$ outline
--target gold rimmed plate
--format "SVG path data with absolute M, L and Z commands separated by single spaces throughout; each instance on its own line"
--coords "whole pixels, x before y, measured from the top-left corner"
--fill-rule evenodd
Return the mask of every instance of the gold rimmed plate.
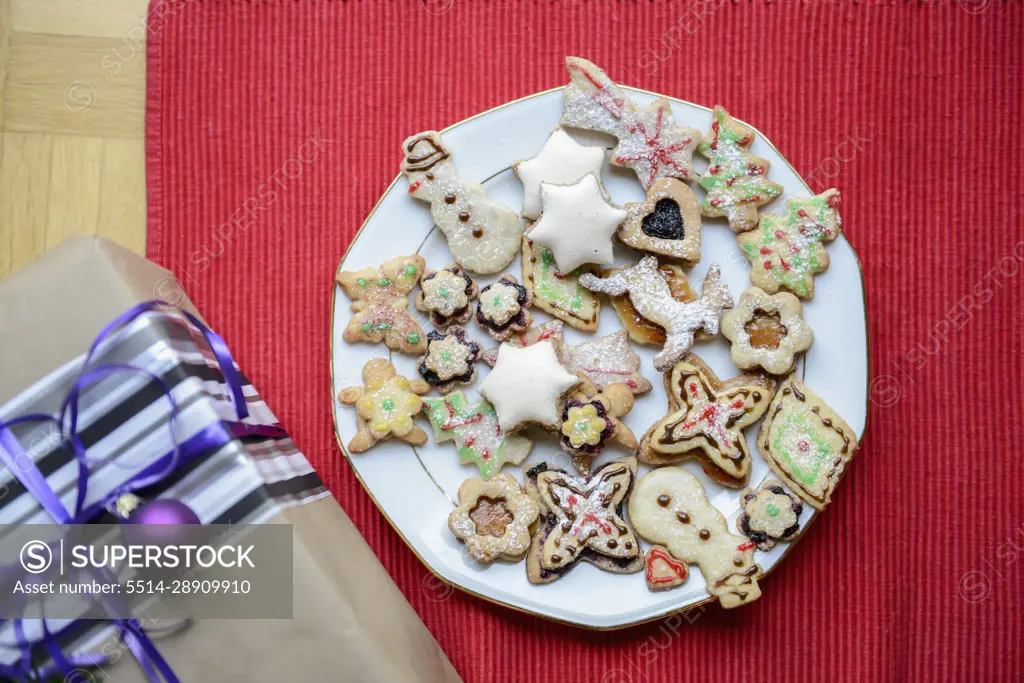
M 331 386 L 335 428 L 341 449 L 378 508 L 429 570 L 456 588 L 511 608 L 587 628 L 609 629 L 642 623 L 710 600 L 699 570 L 679 589 L 649 593 L 642 574 L 617 575 L 583 563 L 555 583 L 539 586 L 528 583 L 524 562 L 478 565 L 448 530 L 447 521 L 461 481 L 478 474 L 474 466 L 460 464 L 453 444 L 431 442 L 415 449 L 399 441 L 387 441 L 360 455 L 350 455 L 344 447 L 356 433 L 354 410 L 335 401 L 339 389 L 361 383 L 361 367 L 373 357 L 390 357 L 403 375 L 414 377 L 417 358 L 389 352 L 383 345 L 347 344 L 341 335 L 352 314 L 347 299 L 336 286 L 332 305 Z M 831 268 L 815 279 L 815 298 L 806 304 L 803 315 L 815 332 L 815 343 L 797 368 L 807 383 L 847 420 L 861 439 L 866 428 L 868 391 L 868 338 L 862 273 L 855 253 L 844 235 L 828 246 Z M 512 102 L 449 127 L 442 134 L 462 178 L 482 181 L 491 198 L 521 209 L 523 188 L 511 170 L 512 162 L 536 156 L 563 113 L 561 88 Z M 399 178 L 390 185 L 357 234 L 339 265 L 339 270 L 356 270 L 401 255 L 420 253 L 434 270 L 452 262 L 443 237 L 433 226 L 428 205 L 408 196 L 406 180 Z M 749 285 L 749 267 L 724 219 L 704 219 L 702 261 L 687 271 L 692 283 L 698 286 L 711 263 L 719 263 L 734 297 Z M 642 357 L 641 372 L 651 380 L 655 390 L 639 398 L 625 422 L 639 435 L 665 414 L 667 403 L 660 375 L 653 368 L 654 347 L 633 347 Z M 771 162 L 770 178 L 786 187 L 784 195 L 762 210 L 783 213 L 785 198 L 814 194 L 799 175 L 760 131 L 751 151 Z M 602 178 L 616 204 L 645 198 L 633 172 L 606 164 Z M 734 523 L 739 511 L 739 492 L 710 481 L 694 461 L 682 465 L 703 480 L 710 500 Z M 696 344 L 694 349 L 723 379 L 737 374 L 724 339 Z M 553 438 L 531 429 L 536 444 L 526 466 L 545 461 L 569 470 L 572 466 Z M 669 97 L 676 122 L 706 131 L 711 125 L 710 109 Z M 579 344 L 623 329 L 612 308 L 605 301 L 597 334 L 588 334 L 566 327 L 567 344 Z M 793 544 L 781 543 L 768 553 L 757 552 L 757 561 L 767 573 L 776 567 Z M 762 481 L 770 471 L 756 450 L 756 425 L 747 434 L 754 461 L 752 483 Z M 580 142 L 610 146 L 612 138 L 571 130 Z M 640 255 L 620 245 L 616 249 L 617 265 L 633 264 Z M 485 349 L 496 345 L 471 322 L 469 332 Z M 637 104 L 646 105 L 658 95 L 629 88 Z M 597 462 L 629 454 L 612 445 Z M 804 508 L 802 528 L 813 520 L 810 506 Z M 521 279 L 519 259 L 506 270 Z M 536 325 L 552 318 L 535 309 Z M 506 466 L 506 470 L 522 481 L 522 470 Z M 410 307 L 428 332 L 429 321 Z M 466 394 L 474 400 L 480 379 Z M 695 156 L 698 172 L 707 165 Z M 481 277 L 481 287 L 497 278 Z M 762 589 L 770 592 L 773 583 L 768 579 Z M 479 366 L 481 380 L 488 368 Z

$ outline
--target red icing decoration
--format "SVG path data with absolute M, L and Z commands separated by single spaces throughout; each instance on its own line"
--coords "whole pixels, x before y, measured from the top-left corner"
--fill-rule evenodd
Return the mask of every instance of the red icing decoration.
M 684 581 L 688 578 L 688 568 L 685 562 L 678 561 L 662 549 L 658 548 L 652 548 L 649 552 L 647 561 L 646 572 L 646 579 L 649 583 L 654 584 L 668 583 L 673 581 L 674 577 L 653 577 L 653 566 L 654 562 L 659 560 L 665 562 L 678 578 Z M 752 548 L 754 544 L 750 542 Z
M 757 545 L 752 541 L 749 540 L 736 547 L 740 551 L 746 551 L 751 550 Z
M 411 194 L 415 192 L 423 183 L 423 181 L 416 181 L 409 186 L 408 193 Z

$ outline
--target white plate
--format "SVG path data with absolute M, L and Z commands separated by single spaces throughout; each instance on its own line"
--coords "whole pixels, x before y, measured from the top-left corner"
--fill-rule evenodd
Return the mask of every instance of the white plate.
M 356 432 L 354 411 L 333 399 L 336 430 L 342 449 L 370 496 L 403 539 L 434 574 L 462 590 L 513 608 L 584 627 L 606 629 L 641 623 L 709 600 L 700 571 L 693 571 L 688 582 L 675 590 L 651 593 L 641 573 L 626 575 L 607 573 L 584 562 L 551 585 L 530 585 L 523 562 L 481 566 L 468 556 L 446 526 L 460 482 L 479 473 L 473 465 L 460 465 L 452 443 L 426 445 L 416 449 L 396 440 L 382 442 L 366 453 L 350 457 L 344 447 Z M 865 300 L 859 261 L 844 235 L 828 246 L 831 262 L 828 271 L 815 277 L 815 298 L 806 304 L 804 316 L 815 332 L 814 344 L 796 371 L 862 436 L 867 420 L 868 357 Z M 522 186 L 510 168 L 512 162 L 536 156 L 563 113 L 561 88 L 521 99 L 452 126 L 442 133 L 462 178 L 482 180 L 490 196 L 520 211 L 523 198 Z M 391 257 L 420 252 L 430 268 L 438 269 L 452 262 L 443 237 L 433 226 L 428 204 L 407 196 L 407 181 L 399 178 L 390 186 L 360 230 L 340 264 L 339 271 L 378 265 Z M 719 262 L 734 297 L 749 286 L 749 267 L 724 219 L 704 219 L 702 261 L 688 272 L 691 283 L 698 287 L 711 262 Z M 370 358 L 390 355 L 383 345 L 347 344 L 341 335 L 352 314 L 346 296 L 335 286 L 332 320 L 332 384 L 334 397 L 343 387 L 360 384 L 361 368 Z M 661 378 L 652 366 L 656 348 L 633 346 L 643 360 L 641 372 L 654 382 L 654 390 L 639 398 L 625 421 L 638 436 L 666 413 L 667 403 Z M 771 162 L 770 178 L 784 186 L 785 192 L 764 210 L 782 213 L 786 197 L 814 194 L 778 151 L 759 132 L 751 152 Z M 644 193 L 633 172 L 606 164 L 603 179 L 616 204 L 644 199 Z M 702 479 L 712 502 L 726 515 L 732 529 L 738 512 L 739 492 L 710 481 L 694 461 L 682 465 Z M 693 350 L 723 378 L 738 374 L 722 338 L 697 344 Z M 531 431 L 537 442 L 526 466 L 546 460 L 572 472 L 571 463 L 554 438 Z M 712 120 L 709 109 L 672 99 L 672 110 L 677 123 L 707 131 Z M 623 329 L 618 318 L 605 299 L 598 334 L 590 335 L 565 326 L 566 343 L 576 344 Z M 755 447 L 756 425 L 746 430 L 753 459 L 752 484 L 760 483 L 770 471 Z M 757 552 L 757 561 L 766 572 L 772 570 L 792 544 L 780 542 L 770 553 Z M 403 375 L 415 377 L 416 358 L 396 353 L 391 358 Z M 571 130 L 580 141 L 612 145 L 612 138 Z M 496 346 L 472 321 L 466 327 L 485 349 Z M 617 264 L 636 262 L 637 253 L 617 244 Z M 655 99 L 655 94 L 629 89 L 637 104 L 646 105 Z M 628 454 L 615 444 L 599 457 L 599 463 Z M 465 391 L 472 401 L 487 368 L 481 362 L 478 383 Z M 409 305 L 427 332 L 432 329 L 426 318 Z M 801 526 L 811 521 L 811 508 L 805 504 Z M 522 279 L 518 259 L 507 270 Z M 695 154 L 696 169 L 703 172 L 707 161 Z M 534 309 L 536 325 L 551 318 Z M 523 472 L 507 465 L 505 470 L 522 480 Z M 482 287 L 496 278 L 476 278 Z M 762 590 L 771 591 L 773 582 L 767 581 Z M 641 477 L 650 468 L 640 465 Z

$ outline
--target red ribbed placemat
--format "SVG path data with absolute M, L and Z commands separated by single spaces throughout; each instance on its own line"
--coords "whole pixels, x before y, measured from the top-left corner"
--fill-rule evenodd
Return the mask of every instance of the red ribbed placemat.
M 149 32 L 147 135 L 150 257 L 174 269 L 202 311 L 223 335 L 467 681 L 539 681 L 623 683 L 677 680 L 754 681 L 989 681 L 1017 679 L 1024 664 L 1024 514 L 1022 457 L 1024 241 L 1022 194 L 1022 4 L 989 0 L 950 2 L 614 2 L 312 1 L 178 1 L 164 6 Z M 532 618 L 438 587 L 373 506 L 334 445 L 328 388 L 329 305 L 334 270 L 352 235 L 398 170 L 400 143 L 411 132 L 446 125 L 518 97 L 566 83 L 565 54 L 586 55 L 619 81 L 708 105 L 718 103 L 761 128 L 816 189 L 842 188 L 844 227 L 863 261 L 868 290 L 874 387 L 868 439 L 830 507 L 764 586 L 761 602 L 729 614 L 710 607 L 690 624 L 676 619 L 619 632 L 592 633 Z

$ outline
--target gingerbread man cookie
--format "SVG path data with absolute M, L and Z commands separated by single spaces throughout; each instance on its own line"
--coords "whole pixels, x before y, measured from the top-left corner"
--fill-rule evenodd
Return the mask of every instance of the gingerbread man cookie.
M 748 445 L 742 429 L 757 421 L 766 411 L 773 395 L 774 381 L 765 375 L 746 374 L 724 382 L 697 356 L 689 354 L 666 375 L 666 392 L 669 397 L 669 414 L 651 427 L 641 441 L 638 457 L 643 462 L 654 465 L 672 464 L 691 457 L 698 457 L 707 475 L 726 486 L 741 489 L 749 480 L 751 462 Z
M 345 295 L 352 301 L 351 310 L 355 313 L 343 332 L 343 339 L 348 342 L 384 342 L 388 348 L 408 353 L 421 353 L 425 348 L 423 331 L 419 324 L 408 312 L 408 295 L 419 281 L 425 267 L 425 261 L 421 256 L 413 255 L 395 258 L 385 262 L 378 269 L 367 268 L 357 271 L 345 271 L 337 273 L 336 280 Z
M 728 287 L 720 282 L 720 268 L 713 263 L 704 280 L 700 297 L 693 303 L 681 303 L 675 299 L 659 269 L 658 259 L 648 255 L 636 265 L 602 278 L 589 274 L 582 275 L 579 282 L 589 290 L 616 296 L 628 293 L 633 305 L 640 316 L 662 327 L 666 332 L 666 341 L 663 349 L 655 358 L 655 369 L 667 370 L 692 347 L 695 332 L 700 329 L 713 336 L 719 332 L 719 320 L 724 310 L 734 306 Z
M 822 510 L 829 504 L 831 494 L 859 446 L 855 432 L 835 411 L 794 376 L 790 376 L 782 385 L 771 404 L 757 439 L 759 451 L 771 468 L 787 486 L 815 509 Z
M 760 596 L 758 581 L 762 571 L 754 561 L 754 542 L 729 532 L 725 517 L 708 501 L 703 487 L 697 477 L 679 467 L 664 467 L 652 471 L 639 480 L 629 502 L 629 517 L 639 535 L 652 543 L 661 544 L 675 560 L 698 565 L 705 580 L 708 592 L 719 599 L 720 604 L 727 609 L 750 603 Z
M 799 520 L 803 507 L 798 497 L 787 492 L 779 481 L 767 480 L 757 490 L 745 490 L 741 495 L 740 503 L 742 511 L 737 521 L 737 528 L 744 535 L 756 543 L 758 549 L 764 552 L 771 550 L 778 541 L 790 541 L 797 535 L 800 529 Z
M 488 564 L 499 558 L 514 560 L 520 560 L 530 548 L 529 526 L 537 519 L 539 512 L 537 504 L 511 475 L 501 474 L 487 481 L 477 478 L 466 479 L 460 487 L 458 493 L 459 505 L 449 516 L 448 525 L 453 534 L 466 544 L 469 554 L 479 562 Z
M 643 554 L 634 533 L 622 518 L 622 509 L 632 489 L 636 474 L 636 459 L 631 457 L 610 462 L 600 467 L 588 478 L 579 478 L 543 463 L 527 471 L 526 489 L 541 504 L 541 522 L 532 539 L 527 561 L 527 575 L 530 582 L 537 584 L 548 583 L 561 577 L 581 561 L 587 561 L 604 570 L 616 573 L 634 573 L 643 569 Z
M 536 244 L 529 238 L 529 229 L 524 233 L 522 251 L 522 267 L 524 284 L 535 306 L 574 327 L 583 331 L 594 332 L 598 329 L 600 314 L 600 299 L 578 283 L 581 274 L 597 270 L 592 266 L 583 266 L 568 273 L 559 272 L 551 249 Z
M 419 360 L 418 370 L 423 379 L 442 394 L 450 393 L 457 385 L 468 385 L 474 382 L 477 375 L 476 362 L 480 353 L 480 347 L 476 342 L 469 339 L 465 329 L 458 325 L 452 325 L 444 333 L 433 331 L 427 335 L 427 351 Z
M 755 286 L 742 292 L 736 308 L 723 315 L 721 322 L 722 333 L 731 343 L 731 357 L 735 365 L 742 369 L 762 368 L 771 374 L 784 375 L 793 369 L 797 355 L 807 350 L 813 341 L 813 331 L 801 317 L 802 305 L 796 297 L 786 292 L 770 295 Z
M 637 108 L 622 89 L 617 85 L 599 68 L 587 60 L 576 57 L 566 57 L 566 65 L 571 81 L 564 91 L 564 113 L 561 120 L 563 125 L 610 134 L 618 138 L 618 145 L 612 153 L 612 164 L 632 168 L 645 188 L 651 187 L 660 177 L 691 179 L 695 176 L 692 161 L 692 154 L 700 138 L 700 131 L 675 125 L 668 99 L 662 98 L 643 108 Z
M 782 193 L 783 187 L 768 180 L 766 176 L 770 165 L 767 160 L 752 155 L 748 150 L 755 137 L 751 129 L 732 118 L 723 107 L 714 106 L 712 128 L 698 146 L 698 151 L 709 160 L 708 170 L 701 176 L 699 183 L 706 193 L 700 208 L 703 215 L 709 217 L 727 217 L 731 229 L 736 232 L 743 232 L 755 228 L 758 224 L 758 207 L 772 201 Z
M 827 270 L 830 258 L 823 244 L 837 238 L 841 231 L 842 222 L 838 210 L 840 195 L 838 190 L 831 189 L 814 197 L 788 200 L 786 216 L 771 214 L 764 215 L 757 230 L 737 236 L 739 246 L 752 265 L 750 277 L 752 284 L 769 293 L 776 293 L 782 288 L 788 289 L 801 299 L 812 299 L 814 294 L 814 275 Z
M 575 467 L 583 475 L 589 474 L 592 458 L 602 452 L 608 442 L 614 440 L 631 451 L 635 451 L 639 445 L 634 434 L 619 418 L 630 412 L 635 401 L 631 389 L 624 384 L 612 384 L 600 390 L 592 381 L 584 378 L 580 385 L 569 394 L 562 413 L 559 435 L 561 448 L 571 456 Z
M 513 261 L 519 249 L 522 231 L 518 215 L 513 209 L 488 198 L 482 185 L 458 178 L 451 155 L 437 132 L 429 131 L 408 137 L 402 147 L 404 156 L 401 167 L 409 182 L 409 194 L 430 204 L 433 221 L 446 237 L 449 249 L 457 264 L 470 271 L 482 274 L 490 274 L 500 272 Z
M 413 445 L 424 445 L 427 441 L 427 433 L 414 423 L 413 417 L 422 410 L 423 404 L 420 395 L 428 393 L 430 386 L 421 380 L 409 380 L 397 374 L 395 366 L 387 359 L 377 358 L 368 362 L 363 368 L 362 375 L 365 387 L 348 387 L 340 392 L 339 399 L 344 405 L 356 405 L 358 432 L 348 445 L 349 452 L 362 453 L 381 441 L 393 436 Z
M 702 239 L 700 210 L 696 196 L 691 188 L 683 182 L 672 178 L 661 178 L 649 188 L 646 201 L 626 204 L 627 217 L 618 230 L 618 236 L 621 241 L 632 248 L 689 264 L 695 264 L 700 260 Z
M 454 324 L 465 324 L 472 316 L 472 300 L 476 298 L 478 291 L 477 284 L 458 265 L 450 265 L 439 271 L 427 271 L 420 280 L 421 291 L 415 299 L 415 305 L 418 310 L 429 314 L 433 325 L 441 329 Z
M 533 445 L 528 438 L 501 429 L 494 407 L 485 399 L 471 406 L 461 389 L 442 399 L 424 398 L 425 411 L 433 428 L 435 441 L 439 443 L 453 441 L 456 446 L 460 463 L 475 463 L 483 479 L 488 479 L 500 471 L 504 463 L 521 464 L 528 455 Z
M 533 318 L 528 309 L 532 303 L 532 299 L 527 289 L 518 283 L 513 275 L 503 274 L 498 281 L 487 286 L 481 291 L 476 310 L 476 319 L 479 326 L 497 341 L 507 341 L 513 334 L 525 331 L 531 325 Z

